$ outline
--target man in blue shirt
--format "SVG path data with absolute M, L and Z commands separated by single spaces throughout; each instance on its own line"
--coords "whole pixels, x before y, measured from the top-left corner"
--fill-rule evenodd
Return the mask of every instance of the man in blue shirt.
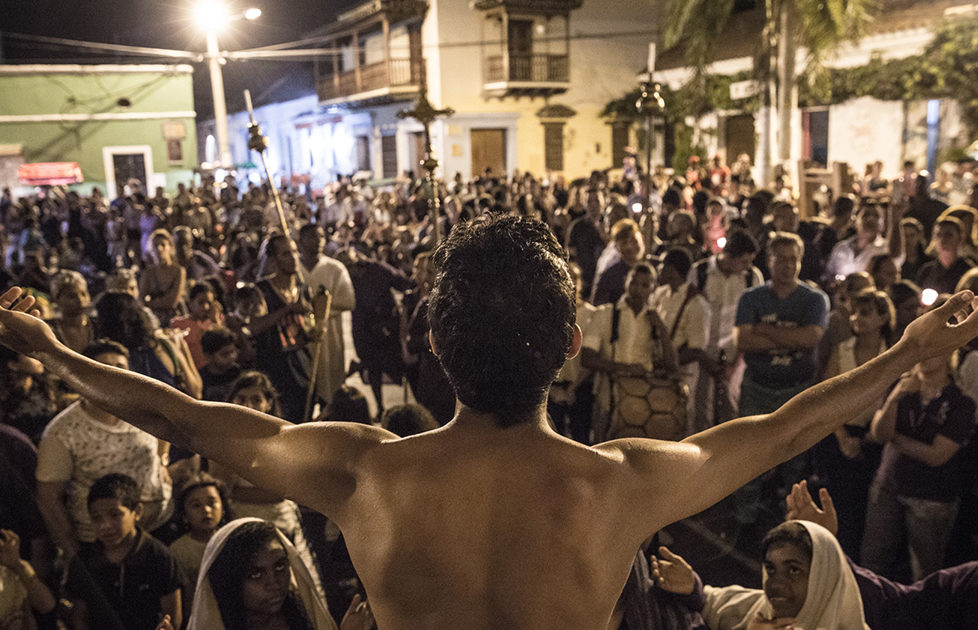
M 767 283 L 745 292 L 739 300 L 735 324 L 735 338 L 738 349 L 743 352 L 747 367 L 741 390 L 739 409 L 741 415 L 752 415 L 770 412 L 810 385 L 816 378 L 815 348 L 825 329 L 828 309 L 828 298 L 822 291 L 798 280 L 804 247 L 800 238 L 795 234 L 779 232 L 768 243 L 768 259 L 771 277 Z
M 826 327 L 829 307 L 828 297 L 820 290 L 799 279 L 804 248 L 801 238 L 790 232 L 775 232 L 768 242 L 767 249 L 770 281 L 745 292 L 739 299 L 734 331 L 734 337 L 738 350 L 743 352 L 746 366 L 739 399 L 739 415 L 748 416 L 769 413 L 815 382 L 817 374 L 815 349 Z M 748 484 L 737 493 L 739 499 L 734 502 L 737 522 L 758 526 L 761 534 L 781 520 L 777 497 L 784 496 L 794 480 L 805 477 L 810 469 L 806 451 Z

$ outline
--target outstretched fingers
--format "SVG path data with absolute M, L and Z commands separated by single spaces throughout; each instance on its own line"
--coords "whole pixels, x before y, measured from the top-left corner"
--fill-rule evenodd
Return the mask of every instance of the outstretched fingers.
M 36 317 L 40 317 L 40 310 L 33 308 L 37 302 L 35 298 L 31 295 L 25 295 L 23 290 L 19 287 L 13 287 L 4 292 L 0 297 L 0 311 L 5 310 L 27 313 Z
M 978 326 L 975 322 L 978 322 L 978 298 L 970 291 L 961 291 L 952 296 L 941 308 L 942 314 L 947 316 L 949 322 L 953 316 L 956 320 L 958 326 L 967 325 L 971 325 Z
M 23 292 L 19 287 L 12 287 L 0 295 L 0 308 L 5 309 L 10 309 L 14 304 Z

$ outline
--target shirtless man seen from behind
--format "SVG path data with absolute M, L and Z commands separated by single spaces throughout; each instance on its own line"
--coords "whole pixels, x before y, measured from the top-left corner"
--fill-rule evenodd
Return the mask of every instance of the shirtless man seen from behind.
M 0 343 L 37 358 L 89 400 L 152 434 L 223 463 L 254 484 L 320 510 L 340 526 L 381 630 L 605 629 L 640 544 L 664 526 L 710 506 L 762 472 L 803 451 L 878 399 L 887 387 L 916 362 L 963 345 L 978 333 L 972 293 L 959 293 L 942 308 L 915 321 L 894 348 L 853 371 L 809 389 L 772 414 L 731 421 L 676 443 L 627 438 L 588 448 L 554 433 L 547 424 L 545 405 L 548 387 L 566 357 L 579 351 L 582 336 L 574 323 L 574 289 L 557 242 L 543 224 L 508 216 L 456 226 L 435 255 L 438 274 L 430 305 L 432 341 L 460 400 L 455 420 L 439 430 L 402 439 L 379 428 L 349 423 L 292 424 L 241 407 L 197 401 L 149 379 L 90 361 L 59 344 L 45 323 L 29 314 L 33 302 L 14 288 L 0 297 Z M 962 324 L 947 324 L 954 313 L 969 314 Z

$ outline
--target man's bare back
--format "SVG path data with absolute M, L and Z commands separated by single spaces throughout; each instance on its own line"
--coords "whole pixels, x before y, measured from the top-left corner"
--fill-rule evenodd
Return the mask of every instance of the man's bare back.
M 940 309 L 916 320 L 893 348 L 856 369 L 803 392 L 772 414 L 730 421 L 677 443 L 629 438 L 587 448 L 558 436 L 546 425 L 546 393 L 565 356 L 578 352 L 581 330 L 573 325 L 574 297 L 557 242 L 543 225 L 507 216 L 473 226 L 457 226 L 435 256 L 440 268 L 430 312 L 435 349 L 461 401 L 455 420 L 440 430 L 403 439 L 377 428 L 348 423 L 292 424 L 239 406 L 196 401 L 153 380 L 91 361 L 61 345 L 46 324 L 30 314 L 34 301 L 15 288 L 0 296 L 0 343 L 37 358 L 89 401 L 155 435 L 218 461 L 256 485 L 322 511 L 341 527 L 381 630 L 444 628 L 605 629 L 640 544 L 663 526 L 708 507 L 759 474 L 806 449 L 878 400 L 886 387 L 919 360 L 951 351 L 978 335 L 978 302 L 970 292 L 959 293 Z M 955 313 L 963 323 L 947 324 Z
M 621 509 L 627 484 L 624 466 L 611 456 L 566 440 L 546 427 L 526 424 L 502 430 L 486 420 L 458 420 L 440 430 L 406 439 L 381 442 L 362 456 L 363 482 L 357 484 L 356 498 L 336 517 L 368 594 L 380 628 L 600 628 L 606 624 L 643 536 Z

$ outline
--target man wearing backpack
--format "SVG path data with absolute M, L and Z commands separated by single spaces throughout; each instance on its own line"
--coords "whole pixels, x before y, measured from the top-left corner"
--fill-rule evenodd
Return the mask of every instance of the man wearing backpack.
M 740 296 L 749 289 L 763 283 L 762 273 L 752 263 L 758 251 L 758 242 L 745 230 L 732 230 L 727 235 L 727 241 L 719 253 L 694 264 L 688 278 L 707 302 L 711 310 L 709 340 L 706 353 L 714 360 L 727 366 L 720 379 L 704 374 L 698 381 L 694 397 L 697 427 L 706 428 L 736 417 L 736 403 L 744 370 L 744 362 L 740 360 L 734 339 L 734 325 Z

